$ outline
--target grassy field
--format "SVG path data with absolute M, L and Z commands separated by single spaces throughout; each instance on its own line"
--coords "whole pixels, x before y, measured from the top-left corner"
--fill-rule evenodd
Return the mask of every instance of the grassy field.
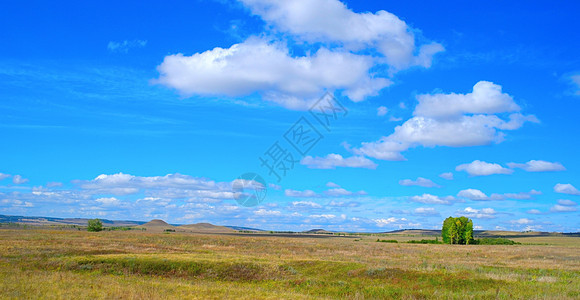
M 182 298 L 302 299 L 307 298 L 393 298 L 416 299 L 428 298 L 523 299 L 578 299 L 580 295 L 580 237 L 524 237 L 513 239 L 523 244 L 510 246 L 460 245 L 431 245 L 396 243 L 376 243 L 377 236 L 347 237 L 323 237 L 301 236 L 291 237 L 186 233 L 154 233 L 143 231 L 110 231 L 95 233 L 74 230 L 30 229 L 5 229 L 0 229 L 0 297 L 5 299 L 36 298 L 50 299 L 75 298 L 155 299 Z M 410 236 L 390 236 L 386 239 L 410 240 Z

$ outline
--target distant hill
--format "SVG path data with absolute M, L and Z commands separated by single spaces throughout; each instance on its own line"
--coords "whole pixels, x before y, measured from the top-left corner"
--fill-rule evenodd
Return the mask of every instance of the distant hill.
M 136 228 L 140 228 L 145 229 L 148 231 L 163 231 L 167 229 L 171 229 L 175 230 L 176 227 L 165 222 L 165 221 L 158 219 L 154 219 L 144 224 L 137 226 L 134 227 Z
M 198 223 L 196 224 L 192 224 L 182 225 L 175 228 L 177 229 L 184 230 L 194 232 L 198 232 L 219 233 L 229 233 L 237 231 L 233 229 L 228 227 L 222 226 L 218 226 L 208 223 Z
M 333 234 L 333 232 L 323 229 L 313 229 L 306 231 L 302 231 L 305 233 L 323 234 Z

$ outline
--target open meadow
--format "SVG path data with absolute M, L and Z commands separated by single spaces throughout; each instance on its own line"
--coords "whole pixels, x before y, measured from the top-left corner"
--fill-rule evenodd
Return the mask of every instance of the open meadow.
M 5 299 L 27 298 L 60 299 L 94 298 L 103 299 L 232 298 L 255 299 L 352 298 L 356 299 L 377 298 L 397 298 L 410 299 L 433 298 L 520 299 L 578 299 L 580 295 L 580 237 L 530 237 L 512 238 L 521 245 L 468 245 L 414 244 L 402 243 L 411 237 L 404 235 L 371 235 L 355 236 L 311 235 L 279 236 L 275 234 L 242 234 L 129 231 L 104 231 L 95 233 L 70 229 L 33 228 L 0 228 L 0 296 Z M 376 242 L 377 238 L 399 240 L 399 244 Z

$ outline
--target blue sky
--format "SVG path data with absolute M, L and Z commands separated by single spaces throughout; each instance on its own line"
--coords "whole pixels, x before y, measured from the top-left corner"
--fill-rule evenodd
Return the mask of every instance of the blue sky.
M 205 222 L 279 230 L 306 230 L 314 228 L 355 231 L 383 231 L 404 228 L 439 228 L 445 216 L 471 216 L 478 229 L 580 231 L 580 163 L 577 158 L 580 130 L 577 113 L 580 107 L 579 4 L 573 2 L 493 1 L 477 7 L 458 1 L 420 3 L 324 0 L 275 2 L 263 0 L 219 1 L 159 1 L 101 1 L 97 3 L 24 1 L 5 4 L 0 14 L 0 158 L 0 214 L 145 220 L 160 218 L 173 223 Z M 241 173 L 256 172 L 267 182 L 267 196 L 259 205 L 248 207 L 236 204 L 243 195 L 232 187 Z M 284 137 L 299 126 L 304 119 L 319 132 L 315 145 L 300 153 Z M 309 111 L 323 96 L 345 107 L 324 127 Z M 278 177 L 261 163 L 275 144 L 284 152 L 286 172 Z

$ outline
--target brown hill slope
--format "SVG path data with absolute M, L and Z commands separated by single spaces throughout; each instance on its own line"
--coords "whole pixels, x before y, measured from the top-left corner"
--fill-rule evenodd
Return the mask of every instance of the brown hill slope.
M 142 225 L 137 226 L 134 228 L 143 228 L 149 231 L 163 231 L 167 229 L 175 229 L 176 227 L 169 224 L 162 220 L 156 219 L 155 219 Z
M 183 230 L 193 232 L 199 232 L 220 233 L 225 233 L 236 232 L 236 231 L 230 228 L 222 226 L 218 226 L 208 223 L 199 223 L 195 224 L 192 224 L 182 225 L 175 228 L 180 231 Z

